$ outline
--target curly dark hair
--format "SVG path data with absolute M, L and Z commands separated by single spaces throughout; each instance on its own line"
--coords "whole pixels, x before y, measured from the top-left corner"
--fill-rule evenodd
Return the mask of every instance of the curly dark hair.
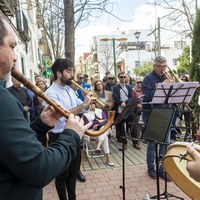
M 70 68 L 74 68 L 74 63 L 70 60 L 66 58 L 67 59 L 62 59 L 60 58 L 56 60 L 53 64 L 51 68 L 55 79 L 57 79 L 57 72 L 59 71 L 61 73 L 66 69 Z

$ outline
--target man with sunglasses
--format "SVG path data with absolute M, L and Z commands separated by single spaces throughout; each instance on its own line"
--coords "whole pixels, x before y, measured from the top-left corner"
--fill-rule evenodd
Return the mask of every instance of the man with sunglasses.
M 127 86 L 125 82 L 126 80 L 126 75 L 123 71 L 118 74 L 119 83 L 117 85 L 113 87 L 113 94 L 115 113 L 115 118 L 117 118 L 126 107 L 128 103 L 132 100 L 133 100 L 133 96 L 132 89 L 128 84 Z M 118 141 L 119 142 L 123 142 L 123 147 L 126 151 L 127 147 L 127 141 L 126 139 L 122 139 L 121 136 L 125 136 L 126 135 L 125 130 L 125 122 L 129 120 L 127 119 L 128 120 L 124 120 L 116 125 L 116 137 Z M 129 124 L 129 122 L 126 123 Z
M 116 85 L 115 80 L 115 76 L 113 74 L 109 74 L 107 77 L 107 80 L 105 84 L 105 90 L 109 91 L 113 91 L 113 87 Z
M 77 76 L 77 83 L 83 88 L 87 90 L 90 90 L 91 88 L 90 84 L 89 84 L 83 80 L 85 80 L 85 79 L 84 75 L 82 73 L 78 73 Z M 84 101 L 84 96 L 82 90 L 78 89 L 77 90 L 77 91 L 79 99 L 82 99 L 80 100 Z

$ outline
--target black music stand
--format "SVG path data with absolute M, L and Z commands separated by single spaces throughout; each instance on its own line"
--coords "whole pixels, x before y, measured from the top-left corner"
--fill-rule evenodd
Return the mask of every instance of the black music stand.
M 115 125 L 120 123 L 124 120 L 128 119 L 128 118 L 132 112 L 135 106 L 140 102 L 144 95 L 141 96 L 136 99 L 133 99 L 128 103 L 126 107 L 122 112 L 121 114 L 117 116 L 114 122 Z M 120 189 L 122 189 L 123 198 L 121 199 L 125 200 L 125 150 L 124 148 L 125 140 L 121 140 L 123 141 L 122 146 L 122 148 L 118 148 L 120 149 L 118 150 L 122 152 L 122 185 L 119 186 Z M 122 139 L 126 139 L 127 137 L 123 136 L 125 137 L 121 137 Z
M 158 145 L 163 145 L 167 146 L 169 144 L 165 142 L 167 137 L 168 139 L 169 134 L 176 108 L 172 107 L 167 108 L 167 107 L 164 108 L 153 108 L 150 113 L 149 117 L 143 132 L 142 135 L 141 139 L 145 141 L 154 143 L 155 144 L 156 164 L 156 171 L 157 179 L 156 177 L 157 183 L 157 194 L 156 196 L 152 196 L 151 199 L 157 199 L 159 200 L 164 196 L 163 198 L 173 197 L 181 199 L 184 199 L 171 194 L 170 195 L 167 191 L 167 187 L 166 180 L 167 176 L 165 172 L 165 190 L 161 195 L 160 192 L 159 173 L 159 163 L 160 157 L 158 149 Z
M 158 83 L 157 88 L 155 92 L 154 96 L 151 103 L 156 104 L 180 104 L 189 103 L 194 93 L 196 88 L 199 83 L 197 82 L 177 82 L 174 83 L 170 82 L 165 82 L 161 83 Z M 187 137 L 187 126 L 186 128 L 186 133 L 184 139 L 184 141 Z
M 125 120 L 127 120 L 130 115 L 133 111 L 134 107 L 142 100 L 140 98 L 143 96 L 139 97 L 138 99 L 131 99 L 131 101 L 129 101 L 129 102 L 126 106 L 124 110 L 116 117 L 114 121 L 114 125 L 116 125 L 120 123 Z

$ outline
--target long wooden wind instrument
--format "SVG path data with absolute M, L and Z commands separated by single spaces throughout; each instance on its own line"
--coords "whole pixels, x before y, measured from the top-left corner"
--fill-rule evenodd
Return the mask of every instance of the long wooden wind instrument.
M 73 85 L 74 85 L 82 91 L 84 95 L 87 95 L 88 93 L 88 91 L 79 85 L 76 81 L 72 80 L 70 80 Z M 97 99 L 95 100 L 97 104 L 98 103 L 101 107 L 102 108 L 106 107 L 106 105 Z
M 14 67 L 11 71 L 11 75 L 16 79 L 19 81 L 34 93 L 38 96 L 45 100 L 47 103 L 53 107 L 61 114 L 68 119 L 70 112 L 61 107 L 61 106 L 51 99 L 39 88 L 35 85 L 29 80 L 19 71 L 15 68 Z M 88 129 L 85 133 L 86 135 L 93 136 L 93 137 L 98 136 L 102 134 L 109 129 L 112 124 L 113 124 L 115 113 L 114 111 L 110 111 L 109 113 L 109 117 L 108 121 L 104 127 L 97 131 L 90 131 Z

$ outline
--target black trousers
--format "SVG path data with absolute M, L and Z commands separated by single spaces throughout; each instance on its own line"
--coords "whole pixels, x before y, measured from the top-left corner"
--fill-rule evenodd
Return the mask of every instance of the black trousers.
M 68 198 L 70 200 L 76 200 L 76 180 L 78 173 L 80 169 L 81 159 L 81 153 L 80 144 L 77 148 L 77 154 L 76 158 L 72 161 L 68 168 L 57 177 L 56 176 L 55 183 L 56 189 L 60 200 L 67 200 L 67 197 L 66 190 L 67 188 Z M 58 139 L 60 134 L 56 134 L 51 132 L 49 134 L 49 144 L 50 144 Z

